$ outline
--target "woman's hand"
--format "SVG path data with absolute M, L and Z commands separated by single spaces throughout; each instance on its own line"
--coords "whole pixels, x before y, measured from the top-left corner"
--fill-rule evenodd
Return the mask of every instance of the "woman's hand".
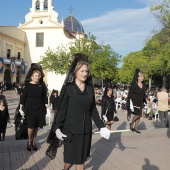
M 68 137 L 66 135 L 62 133 L 60 129 L 57 129 L 55 133 L 56 133 L 57 138 L 63 141 L 64 140 L 63 137 Z
M 23 106 L 24 105 L 20 104 L 20 109 L 18 110 L 23 110 Z
M 110 138 L 110 130 L 108 128 L 104 127 L 105 128 L 100 128 L 100 133 L 101 137 L 105 137 L 103 138 L 108 139 Z
M 134 111 L 134 109 L 132 101 L 130 101 L 130 109 L 133 113 Z
M 48 108 L 48 104 L 45 104 L 45 107 Z

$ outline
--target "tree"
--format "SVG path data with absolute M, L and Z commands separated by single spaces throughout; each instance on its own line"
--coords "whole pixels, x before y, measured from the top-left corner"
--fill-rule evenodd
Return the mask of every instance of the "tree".
M 162 2 L 159 1 L 159 4 L 155 4 L 151 5 L 150 9 L 151 13 L 152 11 L 155 17 L 158 21 L 163 27 L 163 28 L 168 27 L 170 26 L 170 9 L 169 11 L 170 7 L 170 0 L 162 0 Z
M 80 40 L 76 39 L 75 42 L 70 42 L 72 43 L 67 44 L 68 48 L 62 45 L 58 47 L 57 47 L 56 51 L 49 48 L 45 53 L 45 56 L 41 56 L 42 60 L 40 63 L 43 67 L 45 69 L 48 71 L 53 71 L 57 74 L 65 74 L 67 71 L 73 59 L 74 54 L 77 53 L 82 53 L 88 56 L 92 76 L 96 78 L 98 78 L 105 79 L 106 77 L 112 80 L 113 79 L 115 78 L 115 71 L 116 73 L 118 63 L 120 62 L 121 56 L 118 54 L 113 50 L 112 49 L 110 45 L 100 45 L 95 42 L 96 38 L 96 37 L 90 34 L 88 36 Z
M 163 74 L 163 86 L 166 86 L 166 77 L 168 73 L 169 75 L 170 64 L 169 60 L 170 52 L 170 16 L 170 0 L 164 0 L 158 4 L 156 4 L 152 5 L 150 9 L 154 14 L 155 16 L 158 20 L 162 27 L 162 29 L 156 36 L 156 38 L 159 44 L 159 52 L 157 55 L 157 57 L 161 66 L 160 65 L 162 76 Z
M 137 51 L 139 52 L 132 52 L 128 54 L 128 55 L 123 58 L 123 63 L 120 73 L 120 78 L 121 82 L 127 83 L 131 83 L 131 81 L 132 81 L 135 70 L 138 68 L 142 70 L 145 76 L 145 79 L 148 79 L 147 68 L 146 69 L 147 61 L 147 57 L 145 57 L 142 51 Z

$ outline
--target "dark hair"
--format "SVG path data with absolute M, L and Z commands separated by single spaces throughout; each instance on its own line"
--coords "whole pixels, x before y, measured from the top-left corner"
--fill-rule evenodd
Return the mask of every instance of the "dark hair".
M 53 89 L 52 94 L 56 93 L 58 96 L 58 90 L 54 90 Z
M 112 92 L 111 96 L 113 96 L 113 89 L 111 85 L 107 85 L 104 92 L 104 96 L 107 96 L 107 92 L 111 89 L 112 89 Z
M 141 73 L 143 74 L 141 70 L 140 69 L 136 69 L 135 72 L 134 76 L 133 77 L 132 83 L 131 84 L 131 88 L 136 87 L 138 82 L 138 74 Z

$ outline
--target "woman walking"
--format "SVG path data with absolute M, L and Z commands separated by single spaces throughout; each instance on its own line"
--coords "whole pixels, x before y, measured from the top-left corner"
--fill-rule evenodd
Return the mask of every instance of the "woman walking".
M 32 149 L 36 151 L 37 149 L 36 142 L 36 138 L 38 130 L 38 127 L 43 128 L 46 124 L 45 116 L 46 114 L 46 109 L 48 106 L 48 101 L 46 88 L 44 83 L 43 82 L 43 78 L 44 74 L 43 74 L 41 66 L 37 64 L 33 63 L 27 75 L 25 82 L 25 86 L 23 90 L 23 93 L 21 97 L 20 106 L 20 110 L 22 110 L 24 106 L 24 114 L 26 115 L 28 124 L 28 137 L 27 150 L 30 151 Z
M 113 125 L 114 114 L 116 114 L 116 108 L 113 96 L 113 90 L 111 86 L 107 86 L 109 87 L 106 87 L 104 94 L 102 98 L 102 117 L 104 114 L 107 118 L 107 122 L 104 123 L 106 124 L 108 129 L 110 130 L 111 128 L 112 123 Z
M 100 130 L 102 136 L 104 136 L 108 139 L 110 135 L 110 131 L 106 128 L 104 124 L 101 120 L 95 104 L 94 88 L 91 84 L 91 79 L 89 70 L 89 66 L 87 62 L 87 56 L 80 54 L 76 54 L 65 81 L 60 94 L 59 101 L 59 105 L 57 109 L 57 114 L 54 120 L 54 125 L 52 129 L 56 134 L 57 138 L 64 141 L 64 170 L 68 170 L 74 165 L 76 166 L 76 170 L 84 170 L 84 165 L 86 161 L 90 154 L 91 143 L 92 135 L 92 118 L 95 123 Z M 50 135 L 48 139 L 50 141 Z
M 140 121 L 140 118 L 142 114 L 142 112 L 144 101 L 146 104 L 145 84 L 144 86 L 143 82 L 144 78 L 142 71 L 138 69 L 137 68 L 131 85 L 131 86 L 129 90 L 128 98 L 130 105 L 130 109 L 132 113 L 135 116 L 132 118 L 132 122 L 130 124 L 130 128 L 132 132 L 135 131 L 136 133 L 140 133 L 142 132 L 138 131 L 138 125 Z
M 6 130 L 8 119 L 9 121 L 9 114 L 8 109 L 5 105 L 5 103 L 3 99 L 0 99 L 0 141 L 4 141 L 5 139 Z
M 58 103 L 59 96 L 58 95 L 58 91 L 57 90 L 53 90 L 51 95 L 50 98 L 50 102 L 52 106 L 52 111 L 55 117 L 57 111 Z

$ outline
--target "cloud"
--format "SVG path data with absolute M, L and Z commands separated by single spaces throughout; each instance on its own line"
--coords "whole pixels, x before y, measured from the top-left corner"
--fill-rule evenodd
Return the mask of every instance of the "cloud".
M 82 24 L 87 35 L 90 31 L 95 37 L 96 35 L 98 43 L 110 44 L 113 49 L 118 53 L 123 56 L 127 55 L 129 52 L 142 50 L 141 49 L 145 46 L 145 41 L 153 35 L 153 31 L 152 31 L 157 25 L 156 19 L 154 17 L 151 13 L 148 6 L 144 8 L 140 9 L 120 9 L 108 12 L 101 16 L 94 18 L 92 18 L 81 21 Z

